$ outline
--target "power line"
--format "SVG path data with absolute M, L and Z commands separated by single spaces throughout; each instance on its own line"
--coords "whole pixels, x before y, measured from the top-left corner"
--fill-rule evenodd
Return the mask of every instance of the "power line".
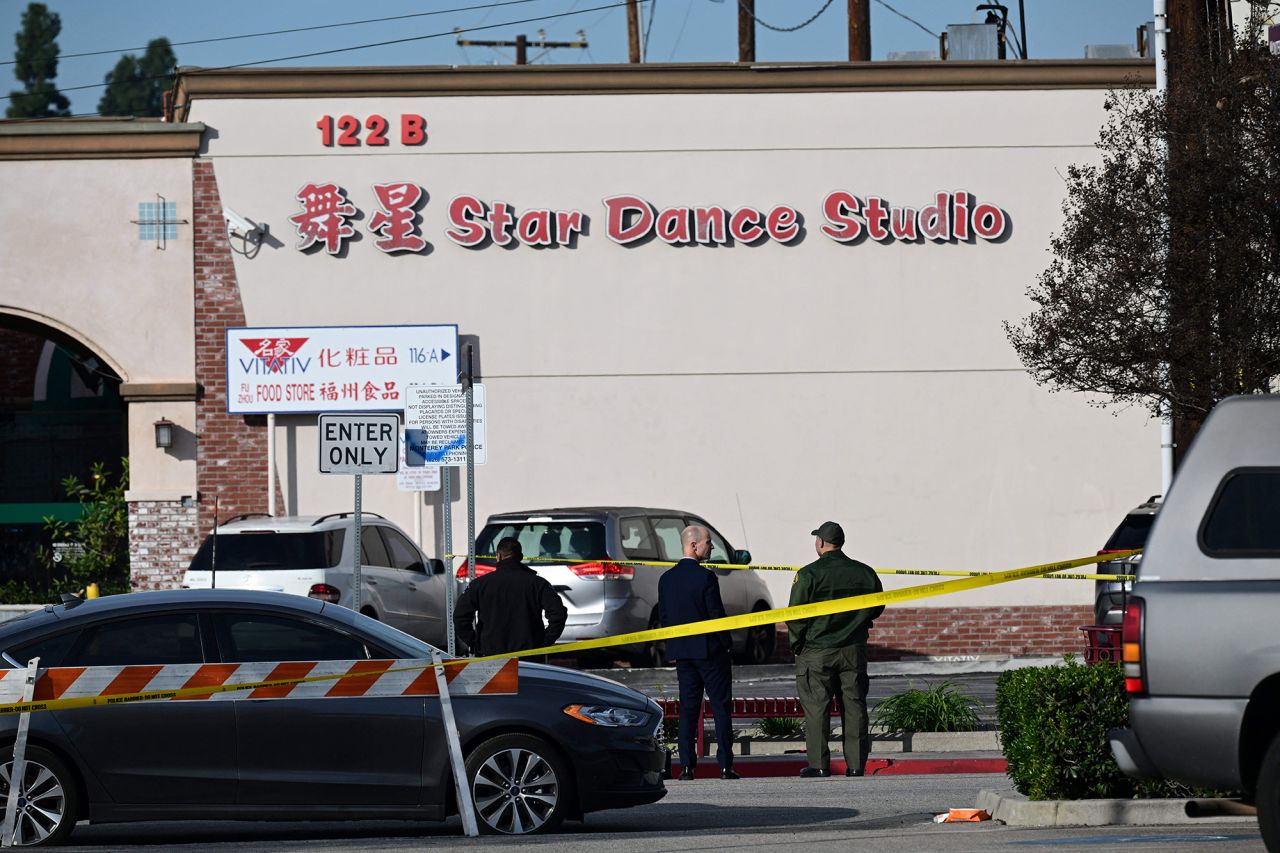
M 644 34 L 644 39 L 642 49 L 642 62 L 646 61 L 650 37 L 656 12 L 657 0 L 652 0 L 649 9 L 649 19 Z
M 668 57 L 668 62 L 672 61 L 681 43 L 690 14 L 694 4 L 690 1 L 686 6 L 686 11 L 672 49 Z
M 352 26 L 458 13 L 483 9 L 492 10 L 499 7 L 535 2 L 535 0 L 499 0 L 501 1 L 450 9 L 328 24 L 203 39 L 175 42 L 170 42 L 173 47 L 221 42 Z M 72 58 L 87 57 L 144 50 L 146 46 L 65 54 L 59 54 L 59 60 Z M 0 65 L 14 65 L 16 61 L 0 61 Z
M 789 27 L 781 27 L 770 24 L 757 17 L 754 12 L 746 7 L 742 0 L 738 0 L 740 8 L 748 14 L 759 25 L 773 31 L 784 33 L 794 32 L 804 28 L 812 23 L 825 12 L 828 7 L 832 4 L 833 0 L 827 0 L 817 12 L 799 24 Z
M 556 19 L 603 10 L 615 10 L 627 5 L 627 0 L 572 11 L 466 28 L 457 28 L 447 31 L 340 48 L 331 49 L 201 69 L 189 72 L 193 77 L 201 74 L 310 58 L 430 39 L 454 36 L 462 33 L 486 30 Z M 99 83 L 58 89 L 59 93 L 106 87 L 108 83 Z M 141 81 L 166 79 L 171 75 L 166 74 L 137 78 Z M 26 96 L 26 92 L 19 92 L 14 95 L 5 96 L 5 100 Z M 93 116 L 99 113 L 82 113 L 71 117 Z M 653 0 L 637 0 L 642 4 Z
M 876 0 L 876 2 L 887 9 L 894 14 L 904 19 L 918 27 L 935 38 L 940 38 L 940 35 L 930 30 L 918 21 L 901 12 L 883 0 Z

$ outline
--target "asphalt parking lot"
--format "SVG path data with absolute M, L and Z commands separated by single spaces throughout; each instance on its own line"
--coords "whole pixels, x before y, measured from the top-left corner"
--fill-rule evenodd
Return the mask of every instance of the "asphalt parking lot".
M 446 823 L 379 822 L 284 824 L 225 822 L 79 826 L 66 850 L 96 851 L 110 849 L 249 851 L 262 849 L 345 851 L 428 849 L 439 850 L 538 846 L 559 851 L 606 851 L 613 853 L 777 848 L 894 851 L 966 851 L 1058 849 L 1148 851 L 1263 851 L 1256 823 L 1223 823 L 1170 827 L 1121 827 L 1066 829 L 1020 829 L 991 823 L 934 825 L 932 816 L 951 807 L 972 807 L 979 789 L 1007 784 L 1001 775 L 962 775 L 810 780 L 786 779 L 701 780 L 687 783 L 671 782 L 666 799 L 646 807 L 592 814 L 583 823 L 568 823 L 557 836 L 465 839 L 456 818 Z

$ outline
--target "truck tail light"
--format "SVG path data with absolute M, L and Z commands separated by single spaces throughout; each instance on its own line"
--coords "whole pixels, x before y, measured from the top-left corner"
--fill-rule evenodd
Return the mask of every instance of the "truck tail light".
M 311 586 L 307 597 L 333 604 L 338 604 L 340 597 L 340 591 L 335 587 L 328 584 L 318 583 Z
M 579 577 L 587 578 L 633 580 L 635 571 L 634 566 L 610 563 L 592 562 L 571 564 L 568 567 L 572 573 Z
M 1147 692 L 1142 658 L 1143 632 L 1144 627 L 1143 618 L 1144 603 L 1141 598 L 1131 597 L 1128 601 L 1122 624 L 1122 639 L 1123 661 L 1126 692 L 1131 695 L 1143 695 Z
M 483 563 L 477 560 L 476 565 L 475 578 L 488 574 L 495 570 L 496 566 L 489 563 Z M 468 580 L 468 564 L 465 560 L 459 567 L 456 572 L 456 578 L 463 581 Z

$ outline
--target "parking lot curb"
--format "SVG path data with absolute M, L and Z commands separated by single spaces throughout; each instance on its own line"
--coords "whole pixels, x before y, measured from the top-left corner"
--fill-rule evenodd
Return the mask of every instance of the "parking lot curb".
M 873 758 L 866 763 L 866 776 L 1005 773 L 1008 768 L 1005 758 L 981 757 L 893 758 Z M 743 756 L 735 759 L 733 767 L 743 778 L 798 777 L 799 771 L 808 765 L 804 757 L 757 756 Z M 694 770 L 697 779 L 718 778 L 719 768 L 713 759 L 702 759 Z M 832 777 L 843 778 L 847 765 L 843 759 L 833 757 L 830 766 Z M 680 774 L 680 765 L 673 762 L 673 775 Z
M 1232 814 L 1193 817 L 1188 810 L 1188 803 L 1202 804 L 1206 802 L 1183 799 L 1099 799 L 1031 801 L 1017 791 L 984 789 L 979 794 L 976 807 L 988 811 L 993 819 L 1011 826 L 1048 827 L 1132 825 L 1136 826 L 1206 824 L 1257 824 L 1256 815 Z M 1236 800 L 1216 801 L 1225 809 L 1246 810 Z

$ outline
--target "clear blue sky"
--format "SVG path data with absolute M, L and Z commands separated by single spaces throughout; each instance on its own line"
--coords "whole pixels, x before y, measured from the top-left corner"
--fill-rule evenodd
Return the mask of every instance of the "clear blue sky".
M 99 84 L 124 51 L 140 53 L 148 40 L 161 36 L 179 42 L 438 11 L 444 14 L 278 35 L 174 47 L 180 64 L 207 67 L 273 60 L 269 65 L 357 66 L 490 64 L 512 62 L 511 51 L 457 47 L 453 28 L 502 25 L 467 35 L 477 39 L 509 39 L 524 31 L 532 37 L 542 28 L 551 40 L 573 40 L 584 29 L 590 50 L 557 50 L 536 59 L 540 62 L 624 63 L 627 58 L 626 16 L 623 8 L 607 8 L 620 0 L 538 0 L 468 11 L 446 11 L 486 5 L 489 0 L 389 0 L 356 3 L 336 0 L 116 0 L 45 0 L 61 17 L 59 87 Z M 1082 58 L 1084 44 L 1133 44 L 1135 28 L 1151 18 L 1152 0 L 1025 0 L 1030 58 Z M 647 61 L 736 61 L 736 0 L 650 0 L 644 3 L 644 27 L 650 30 Z M 937 39 L 885 7 L 885 3 L 937 34 L 949 24 L 983 20 L 974 9 L 979 0 L 871 0 L 873 58 L 882 60 L 889 51 L 937 49 Z M 840 60 L 847 57 L 845 0 L 834 0 L 816 21 L 796 33 L 779 33 L 757 27 L 757 58 L 762 61 Z M 0 0 L 0 61 L 0 94 L 19 87 L 12 75 L 13 41 L 27 0 Z M 757 17 L 782 28 L 800 23 L 822 7 L 826 0 L 756 0 Z M 439 37 L 293 60 L 281 60 L 294 55 L 435 34 Z M 68 92 L 74 113 L 95 112 L 101 87 Z M 1016 28 L 1018 0 L 1005 0 Z M 572 14 L 544 21 L 514 22 L 560 13 Z M 71 57 L 67 54 L 109 50 L 101 56 Z

